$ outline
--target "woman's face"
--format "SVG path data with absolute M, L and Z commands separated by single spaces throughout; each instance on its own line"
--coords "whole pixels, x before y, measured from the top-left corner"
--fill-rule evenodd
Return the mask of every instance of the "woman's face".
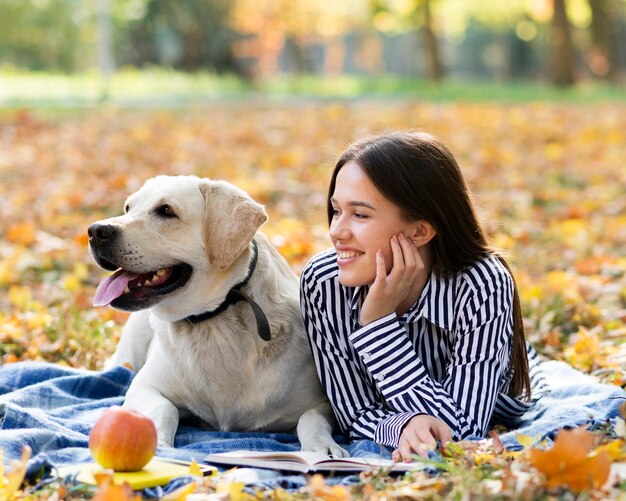
M 341 168 L 336 178 L 335 190 L 331 198 L 334 213 L 330 228 L 330 237 L 338 255 L 339 281 L 343 286 L 352 287 L 372 284 L 376 276 L 376 252 L 381 249 L 385 258 L 387 273 L 391 270 L 393 264 L 390 241 L 392 236 L 402 232 L 410 239 L 415 225 L 402 218 L 400 208 L 385 197 L 374 185 L 356 162 L 350 161 Z

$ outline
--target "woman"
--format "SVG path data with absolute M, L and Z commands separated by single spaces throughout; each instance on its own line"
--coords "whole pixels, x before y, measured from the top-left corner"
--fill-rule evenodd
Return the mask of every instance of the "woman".
M 410 461 L 413 453 L 424 455 L 437 443 L 484 435 L 490 423 L 513 420 L 531 407 L 545 390 L 536 353 L 525 342 L 518 293 L 507 263 L 492 250 L 478 220 L 467 186 L 454 157 L 445 146 L 428 134 L 399 132 L 365 139 L 350 146 L 340 157 L 331 178 L 328 195 L 328 217 L 333 248 L 312 258 L 301 274 L 301 308 L 318 373 L 343 431 L 354 437 L 364 437 L 394 448 L 393 459 Z

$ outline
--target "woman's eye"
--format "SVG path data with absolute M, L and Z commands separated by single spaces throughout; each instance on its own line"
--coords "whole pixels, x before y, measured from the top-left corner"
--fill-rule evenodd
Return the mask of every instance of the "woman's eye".
M 157 215 L 158 215 L 165 218 L 176 218 L 178 217 L 176 213 L 174 211 L 171 206 L 164 204 L 165 205 L 158 206 L 155 211 Z
M 332 216 L 335 217 L 339 216 L 340 215 L 340 211 L 337 209 L 333 209 L 332 212 Z
M 354 216 L 355 218 L 360 219 L 367 219 L 368 216 L 365 214 L 359 213 L 355 213 Z

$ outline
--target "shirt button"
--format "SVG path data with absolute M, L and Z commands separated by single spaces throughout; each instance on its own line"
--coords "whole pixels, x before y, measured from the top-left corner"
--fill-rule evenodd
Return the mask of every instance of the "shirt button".
M 368 352 L 363 355 L 363 359 L 365 363 L 366 362 L 369 361 L 371 357 L 371 353 Z
M 379 373 L 381 374 L 377 374 L 375 377 L 377 381 L 382 382 L 385 378 L 386 374 L 384 373 Z

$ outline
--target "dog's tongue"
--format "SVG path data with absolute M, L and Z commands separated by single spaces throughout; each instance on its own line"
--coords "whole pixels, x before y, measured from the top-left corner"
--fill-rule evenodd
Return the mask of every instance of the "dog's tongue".
M 93 302 L 93 306 L 107 306 L 115 299 L 122 295 L 126 287 L 130 281 L 140 276 L 123 270 L 118 270 L 118 271 L 106 278 L 98 285 Z

